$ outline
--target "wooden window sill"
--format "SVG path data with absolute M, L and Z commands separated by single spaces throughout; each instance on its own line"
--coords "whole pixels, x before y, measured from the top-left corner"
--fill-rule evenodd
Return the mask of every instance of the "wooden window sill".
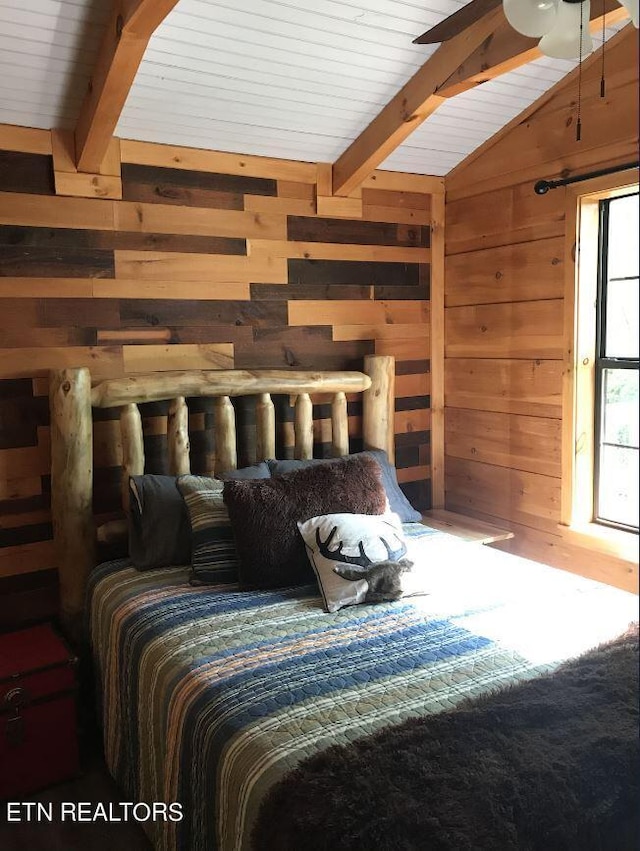
M 638 564 L 639 546 L 639 540 L 638 535 L 634 533 L 612 528 L 596 523 L 586 523 L 580 524 L 576 523 L 571 525 L 559 525 L 562 536 L 569 544 L 581 547 L 626 561 L 634 564 Z
M 433 509 L 423 513 L 421 522 L 425 525 L 451 534 L 468 542 L 486 544 L 509 539 L 514 537 L 514 533 L 478 519 L 442 509 Z

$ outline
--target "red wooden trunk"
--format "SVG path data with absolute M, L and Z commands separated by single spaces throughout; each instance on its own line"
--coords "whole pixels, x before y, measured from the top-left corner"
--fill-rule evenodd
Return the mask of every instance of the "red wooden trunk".
M 79 770 L 76 716 L 76 659 L 64 642 L 48 624 L 0 635 L 0 799 L 8 798 L 15 801 L 39 789 L 77 775 Z

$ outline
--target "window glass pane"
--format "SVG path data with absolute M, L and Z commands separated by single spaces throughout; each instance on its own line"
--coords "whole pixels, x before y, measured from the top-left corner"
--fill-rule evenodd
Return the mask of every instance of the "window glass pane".
M 603 377 L 603 442 L 626 446 L 639 447 L 639 390 L 638 371 L 634 369 L 605 369 Z
M 607 289 L 606 322 L 606 334 L 605 357 L 614 357 L 637 358 L 639 354 L 639 287 L 637 278 L 630 280 L 609 281 Z
M 609 208 L 608 261 L 608 278 L 639 276 L 639 250 L 638 246 L 639 216 L 639 196 L 636 194 L 610 200 Z
M 602 446 L 599 482 L 599 519 L 638 528 L 639 497 L 639 452 L 635 449 L 625 449 L 618 447 Z

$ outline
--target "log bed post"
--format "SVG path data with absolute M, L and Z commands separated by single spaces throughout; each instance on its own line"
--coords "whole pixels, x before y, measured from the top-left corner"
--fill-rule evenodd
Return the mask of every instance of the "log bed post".
M 59 576 L 61 621 L 72 638 L 80 638 L 86 579 L 89 571 L 95 564 L 95 535 L 92 509 L 93 459 L 91 382 L 89 370 L 85 368 L 52 371 L 50 375 L 51 451 L 52 503 L 51 507 L 56 557 Z
M 363 393 L 363 440 L 365 449 L 382 449 L 386 452 L 391 463 L 395 463 L 395 428 L 394 423 L 395 401 L 395 361 L 392 356 L 368 355 L 364 359 L 364 371 L 371 379 L 372 383 L 370 388 Z

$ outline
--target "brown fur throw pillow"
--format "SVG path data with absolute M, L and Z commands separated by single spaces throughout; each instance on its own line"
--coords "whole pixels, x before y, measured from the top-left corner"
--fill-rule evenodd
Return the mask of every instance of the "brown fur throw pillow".
M 382 514 L 387 506 L 379 465 L 371 456 L 362 455 L 291 472 L 272 479 L 224 482 L 224 497 L 229 513 L 239 561 L 239 580 L 242 587 L 264 589 L 314 582 L 314 575 L 305 551 L 305 546 L 296 525 L 317 515 L 339 512 L 366 514 Z

